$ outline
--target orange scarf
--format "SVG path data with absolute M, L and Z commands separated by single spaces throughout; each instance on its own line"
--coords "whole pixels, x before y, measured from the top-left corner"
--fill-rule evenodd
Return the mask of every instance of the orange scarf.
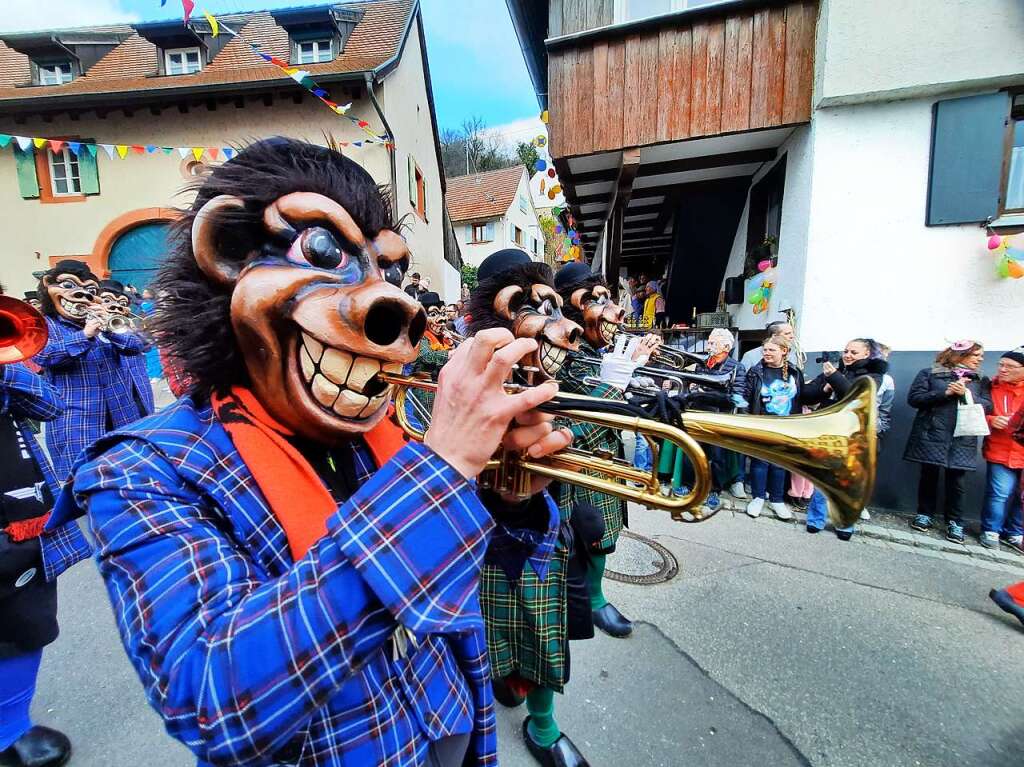
M 726 358 L 728 356 L 728 352 L 721 352 L 717 354 L 709 357 L 707 362 L 706 367 L 710 369 L 716 367 L 722 363 Z
M 428 341 L 432 351 L 450 351 L 453 347 L 448 343 L 439 339 L 433 332 L 426 330 L 424 336 Z
M 221 422 L 268 503 L 271 511 L 284 530 L 294 561 L 303 557 L 312 545 L 327 533 L 326 521 L 337 509 L 337 505 L 317 473 L 301 454 L 286 438 L 294 433 L 270 416 L 249 389 L 235 386 L 226 398 L 215 394 L 211 400 L 217 419 Z M 379 468 L 405 445 L 405 433 L 388 417 L 363 436 Z

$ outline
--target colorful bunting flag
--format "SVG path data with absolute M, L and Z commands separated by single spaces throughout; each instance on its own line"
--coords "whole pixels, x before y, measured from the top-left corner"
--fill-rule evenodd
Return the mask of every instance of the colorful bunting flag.
M 217 21 L 209 12 L 204 10 L 203 14 L 206 19 L 211 27 L 213 37 L 217 37 L 219 34 L 219 26 Z
M 178 152 L 182 159 L 186 158 L 191 152 L 191 148 L 187 147 L 179 147 Z
M 187 25 L 190 19 L 190 17 L 194 9 L 195 5 L 194 0 L 182 0 L 182 3 L 184 15 L 184 23 Z
M 103 149 L 111 160 L 115 159 L 114 158 L 114 146 L 110 144 L 100 144 L 99 146 Z
M 66 141 L 58 140 L 50 140 L 49 142 L 51 150 L 56 154 L 61 152 Z
M 45 144 L 47 140 L 43 138 L 32 138 L 32 142 L 37 149 L 42 149 Z
M 0 134 L 0 148 L 6 148 L 12 140 L 12 136 L 5 134 Z
M 71 152 L 77 157 L 81 148 L 81 142 L 72 141 L 68 141 L 68 146 Z
M 34 143 L 32 139 L 27 137 L 19 136 L 15 136 L 15 140 L 16 140 L 20 148 L 23 152 L 28 150 Z
M 119 156 L 123 159 L 125 158 L 128 152 L 129 148 L 127 145 L 116 145 L 116 150 Z
M 204 149 L 203 147 L 192 147 L 191 151 L 196 161 L 201 161 Z

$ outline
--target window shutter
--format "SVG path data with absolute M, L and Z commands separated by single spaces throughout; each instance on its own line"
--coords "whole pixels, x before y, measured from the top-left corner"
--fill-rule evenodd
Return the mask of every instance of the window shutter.
M 489 241 L 493 241 L 495 238 L 495 233 L 494 222 L 487 222 L 485 228 L 485 240 Z
M 468 224 L 465 228 L 465 240 L 468 244 L 473 241 L 473 226 Z
M 86 195 L 95 195 L 100 193 L 98 174 L 98 170 L 96 158 L 87 147 L 83 144 L 78 155 L 79 174 L 82 193 Z
M 415 162 L 411 154 L 408 156 L 408 188 L 409 200 L 414 210 L 417 210 L 417 189 L 415 168 L 416 168 Z
M 26 152 L 16 146 L 14 150 L 20 197 L 27 199 L 38 198 L 40 194 L 39 186 L 35 163 L 34 148 Z
M 422 215 L 425 221 L 428 220 L 428 186 L 427 181 L 425 175 L 422 180 L 423 198 L 423 208 Z
M 998 213 L 1005 137 L 1005 127 L 1009 114 L 1009 95 L 1004 92 L 938 101 L 934 106 L 932 147 L 926 224 L 930 226 L 982 222 Z

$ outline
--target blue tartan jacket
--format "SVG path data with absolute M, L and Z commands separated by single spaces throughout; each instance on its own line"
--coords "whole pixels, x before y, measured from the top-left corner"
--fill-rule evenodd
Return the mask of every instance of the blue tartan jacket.
M 101 333 L 90 340 L 80 327 L 62 318 L 46 317 L 49 334 L 47 346 L 32 359 L 43 368 L 43 375 L 65 401 L 65 411 L 45 429 L 46 443 L 57 477 L 62 481 L 68 477 L 74 461 L 81 452 L 108 431 L 108 422 L 116 429 L 142 417 L 146 398 L 135 391 L 129 371 L 122 366 L 121 357 L 127 355 L 140 356 L 147 344 L 134 333 L 110 334 Z
M 0 413 L 13 418 L 20 433 L 54 498 L 58 498 L 59 488 L 51 465 L 27 420 L 52 421 L 63 412 L 64 404 L 58 392 L 42 378 L 20 363 L 0 365 Z M 52 581 L 67 568 L 90 555 L 91 549 L 77 523 L 72 521 L 45 531 L 39 538 L 44 572 L 47 581 Z
M 86 511 L 122 639 L 153 707 L 164 717 L 167 730 L 195 752 L 200 764 L 412 767 L 426 764 L 430 740 L 472 732 L 470 752 L 476 765 L 496 765 L 496 732 L 485 635 L 477 595 L 479 572 L 489 537 L 511 534 L 491 519 L 470 482 L 422 444 L 410 443 L 378 470 L 361 440 L 350 445 L 361 486 L 328 522 L 328 533 L 299 561 L 292 561 L 286 538 L 249 471 L 208 404 L 198 405 L 186 397 L 155 415 L 105 438 L 78 462 L 72 486 L 66 486 L 54 513 L 63 521 Z M 533 533 L 532 549 L 551 539 L 558 511 L 548 497 L 549 530 Z

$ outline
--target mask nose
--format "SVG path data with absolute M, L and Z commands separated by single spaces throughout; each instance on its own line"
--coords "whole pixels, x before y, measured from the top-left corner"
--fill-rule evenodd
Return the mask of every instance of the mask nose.
M 544 330 L 544 336 L 554 345 L 576 351 L 584 330 L 576 323 L 559 314 L 550 319 L 546 324 Z
M 616 313 L 616 321 L 620 323 L 624 322 L 625 316 L 625 310 L 620 307 Z
M 376 348 L 369 353 L 396 360 L 406 360 L 415 356 L 415 351 L 427 327 L 426 315 L 422 306 L 400 290 L 380 279 L 359 292 L 350 303 L 344 302 L 337 307 L 344 322 Z

